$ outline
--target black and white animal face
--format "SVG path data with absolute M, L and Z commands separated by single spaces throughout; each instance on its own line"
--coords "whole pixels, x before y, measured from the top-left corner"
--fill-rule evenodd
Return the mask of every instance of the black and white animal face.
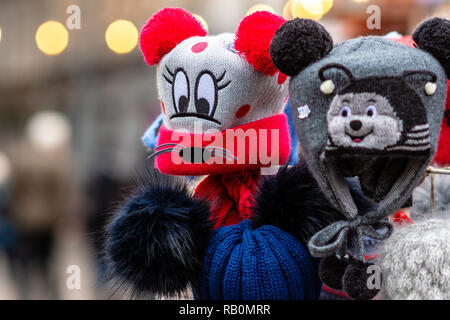
M 393 146 L 399 142 L 402 136 L 403 128 L 403 121 L 397 117 L 393 107 L 386 97 L 373 93 L 348 93 L 341 95 L 336 95 L 332 101 L 327 117 L 328 127 L 330 138 L 335 147 L 352 147 L 365 148 L 373 150 L 383 150 L 389 146 Z
M 429 125 L 425 108 L 421 98 L 417 91 L 421 88 L 428 95 L 434 95 L 436 87 L 434 83 L 436 76 L 428 71 L 405 71 L 402 75 L 395 77 L 371 77 L 356 79 L 348 68 L 342 65 L 330 64 L 322 68 L 318 73 L 322 81 L 321 91 L 326 94 L 335 93 L 327 113 L 327 122 L 329 138 L 326 148 L 327 153 L 345 154 L 349 155 L 357 153 L 374 154 L 381 154 L 406 153 L 410 155 L 426 156 L 430 150 L 430 138 Z M 325 76 L 325 72 L 330 69 L 336 69 L 344 73 L 348 77 L 347 82 L 342 89 L 336 89 L 334 82 Z M 418 85 L 418 89 L 414 87 Z

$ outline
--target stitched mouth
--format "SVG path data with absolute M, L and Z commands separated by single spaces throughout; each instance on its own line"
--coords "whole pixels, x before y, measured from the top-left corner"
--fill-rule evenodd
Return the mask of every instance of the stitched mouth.
M 184 147 L 183 145 L 175 143 L 165 143 L 155 147 L 155 152 L 150 155 L 147 159 L 151 159 L 167 153 L 177 153 L 184 160 L 190 163 L 197 164 L 201 164 L 206 162 L 212 157 L 222 157 L 228 161 L 233 160 L 237 161 L 239 159 L 231 153 L 233 152 L 226 149 L 216 146 L 197 147 L 193 146 L 189 147 Z
M 176 118 L 179 117 L 195 117 L 206 120 L 214 122 L 220 125 L 221 125 L 221 122 L 214 118 L 208 115 L 198 113 L 194 113 L 193 112 L 189 113 L 177 113 L 171 116 L 170 119 Z
M 356 143 L 360 143 L 368 136 L 373 133 L 373 128 L 370 132 L 365 135 L 361 136 L 355 136 L 348 134 L 350 133 L 345 132 L 347 136 L 349 136 L 355 144 Z

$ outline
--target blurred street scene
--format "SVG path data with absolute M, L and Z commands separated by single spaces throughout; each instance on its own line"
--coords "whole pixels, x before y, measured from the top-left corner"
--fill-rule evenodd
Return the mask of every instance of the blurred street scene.
M 102 231 L 110 213 L 126 194 L 138 172 L 150 164 L 140 137 L 160 113 L 160 104 L 156 89 L 155 70 L 145 64 L 138 47 L 138 31 L 149 17 L 163 7 L 182 7 L 198 15 L 208 27 L 209 33 L 234 32 L 240 20 L 251 10 L 270 10 L 287 18 L 306 17 L 320 20 L 338 42 L 361 35 L 383 35 L 394 31 L 408 35 L 420 21 L 432 15 L 450 18 L 450 0 L 267 0 L 263 1 L 241 0 L 1 0 L 0 5 L 0 299 L 122 299 L 121 295 L 112 293 L 107 284 L 106 271 L 101 259 Z M 368 29 L 368 18 L 374 13 L 373 4 L 380 9 L 381 18 L 379 28 Z

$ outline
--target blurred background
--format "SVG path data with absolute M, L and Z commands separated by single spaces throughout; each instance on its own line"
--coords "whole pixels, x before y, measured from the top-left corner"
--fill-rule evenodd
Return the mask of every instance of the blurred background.
M 182 7 L 196 14 L 212 34 L 223 32 L 234 32 L 243 17 L 256 10 L 268 10 L 289 18 L 306 17 L 322 21 L 337 42 L 361 35 L 384 35 L 394 31 L 408 35 L 418 22 L 429 16 L 450 17 L 450 0 L 183 0 L 164 1 L 150 0 L 0 0 L 0 299 L 89 299 L 122 298 L 119 294 L 113 294 L 106 284 L 104 266 L 101 260 L 102 228 L 112 209 L 125 195 L 138 171 L 146 167 L 147 152 L 140 139 L 146 129 L 159 114 L 160 109 L 155 80 L 155 69 L 146 65 L 137 47 L 138 31 L 150 16 L 163 7 Z M 372 5 L 379 6 L 380 29 L 369 29 L 368 22 L 376 11 Z

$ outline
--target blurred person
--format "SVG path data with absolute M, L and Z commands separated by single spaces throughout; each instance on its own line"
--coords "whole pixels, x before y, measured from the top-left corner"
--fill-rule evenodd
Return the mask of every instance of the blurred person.
M 35 117 L 31 119 L 27 128 L 27 136 L 14 149 L 12 157 L 13 166 L 12 171 L 11 206 L 11 219 L 18 231 L 18 244 L 13 256 L 14 272 L 15 278 L 20 288 L 20 296 L 25 299 L 42 298 L 57 298 L 58 294 L 56 274 L 52 268 L 57 229 L 72 231 L 81 229 L 82 220 L 78 214 L 74 215 L 77 210 L 77 187 L 76 175 L 74 171 L 70 143 L 70 135 L 66 135 L 64 139 L 55 140 L 56 136 L 64 137 L 58 131 L 58 124 L 43 121 L 39 124 Z M 51 128 L 55 129 L 46 133 L 50 139 L 43 135 L 39 137 L 44 128 Z
M 89 217 L 87 223 L 87 227 L 95 254 L 97 280 L 100 286 L 102 287 L 107 284 L 108 279 L 107 274 L 107 268 L 103 256 L 104 233 L 103 228 L 108 221 L 110 214 L 113 210 L 118 199 L 123 198 L 123 192 L 128 183 L 122 181 L 107 171 L 100 171 L 102 172 L 95 173 L 88 185 L 87 192 L 89 194 L 88 207 Z
M 37 275 L 44 281 L 45 290 L 50 294 L 45 298 L 56 298 L 56 293 L 52 292 L 54 288 L 51 284 L 51 278 L 49 272 L 49 263 L 54 242 L 54 232 L 64 212 L 66 204 L 65 199 L 68 194 L 67 183 L 64 170 L 65 162 L 57 157 L 42 154 L 23 143 L 18 149 L 14 172 L 14 183 L 12 191 L 12 218 L 19 230 L 19 243 L 16 254 L 18 266 L 16 274 L 21 290 L 22 298 L 30 298 L 30 277 Z
M 11 173 L 11 165 L 6 155 L 0 152 L 0 251 L 2 251 L 9 255 L 12 253 L 12 248 L 15 241 L 15 232 L 14 228 L 10 222 L 8 212 L 10 199 Z

